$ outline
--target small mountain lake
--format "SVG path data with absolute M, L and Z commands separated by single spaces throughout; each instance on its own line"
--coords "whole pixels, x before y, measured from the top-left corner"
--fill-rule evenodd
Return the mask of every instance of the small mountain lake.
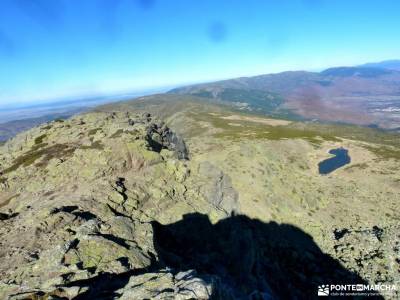
M 333 149 L 329 151 L 329 153 L 335 155 L 335 156 L 328 159 L 322 161 L 318 164 L 319 168 L 319 173 L 323 175 L 324 175 L 328 174 L 341 167 L 351 162 L 351 158 L 348 154 L 348 150 L 344 148 L 340 147 L 342 148 Z

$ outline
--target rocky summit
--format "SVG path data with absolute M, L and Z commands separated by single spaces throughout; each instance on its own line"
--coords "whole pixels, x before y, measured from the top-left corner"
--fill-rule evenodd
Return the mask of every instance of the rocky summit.
M 385 144 L 385 153 L 376 150 L 381 141 L 373 138 L 365 139 L 364 131 L 335 131 L 331 128 L 328 135 L 307 127 L 311 125 L 244 114 L 219 105 L 185 101 L 166 102 L 150 97 L 144 101 L 108 106 L 65 120 L 52 121 L 18 135 L 0 147 L 0 299 L 308 299 L 316 297 L 318 286 L 324 284 L 358 284 L 399 283 L 399 240 L 398 229 L 399 179 L 397 153 L 392 144 Z M 326 177 L 317 173 L 318 162 L 326 157 L 327 150 L 344 145 L 352 156 L 351 164 Z

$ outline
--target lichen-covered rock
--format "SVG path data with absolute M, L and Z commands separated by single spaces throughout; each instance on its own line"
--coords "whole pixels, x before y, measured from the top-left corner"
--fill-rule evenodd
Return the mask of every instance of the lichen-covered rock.
M 230 177 L 222 172 L 219 168 L 206 161 L 199 164 L 199 175 L 206 178 L 206 184 L 202 186 L 201 191 L 205 197 L 212 205 L 218 209 L 224 211 L 228 215 L 233 213 L 237 213 L 241 210 L 239 209 L 238 194 L 232 186 Z
M 116 291 L 121 295 L 120 300 L 141 299 L 177 299 L 182 300 L 197 299 L 202 300 L 209 299 L 213 294 L 213 286 L 212 281 L 206 281 L 202 278 L 196 277 L 196 272 L 192 270 L 178 273 L 175 275 L 167 270 L 161 270 L 161 272 L 153 273 L 147 273 L 143 275 L 131 277 L 128 284 L 123 289 Z

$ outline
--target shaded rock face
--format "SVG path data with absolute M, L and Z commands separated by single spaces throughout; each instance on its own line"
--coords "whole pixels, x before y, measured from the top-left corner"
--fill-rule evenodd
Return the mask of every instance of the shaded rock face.
M 153 124 L 148 127 L 146 139 L 153 150 L 154 151 L 159 152 L 163 149 L 168 149 L 176 153 L 177 157 L 180 159 L 188 159 L 189 157 L 187 148 L 183 139 L 179 137 L 164 124 L 162 123 L 160 124 Z
M 239 212 L 239 207 L 238 194 L 233 187 L 231 181 L 230 177 L 222 172 L 219 168 L 212 164 L 208 162 L 202 162 L 199 166 L 199 175 L 206 178 L 206 183 L 201 189 L 201 190 L 205 197 L 212 205 L 218 209 L 223 211 L 229 215 L 234 212 Z

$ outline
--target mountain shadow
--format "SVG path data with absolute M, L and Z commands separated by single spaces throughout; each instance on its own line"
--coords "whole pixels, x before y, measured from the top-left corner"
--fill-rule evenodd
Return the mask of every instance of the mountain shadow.
M 172 224 L 164 225 L 157 222 L 152 223 L 154 234 L 154 245 L 160 259 L 159 264 L 169 267 L 176 273 L 194 269 L 201 278 L 213 284 L 213 292 L 212 299 L 310 299 L 317 298 L 318 286 L 328 284 L 368 284 L 360 276 L 342 266 L 340 262 L 321 251 L 310 235 L 292 225 L 272 222 L 266 223 L 241 215 L 232 216 L 222 220 L 215 224 L 211 223 L 207 215 L 196 213 L 185 215 L 182 220 Z M 376 298 L 383 299 L 378 294 Z

